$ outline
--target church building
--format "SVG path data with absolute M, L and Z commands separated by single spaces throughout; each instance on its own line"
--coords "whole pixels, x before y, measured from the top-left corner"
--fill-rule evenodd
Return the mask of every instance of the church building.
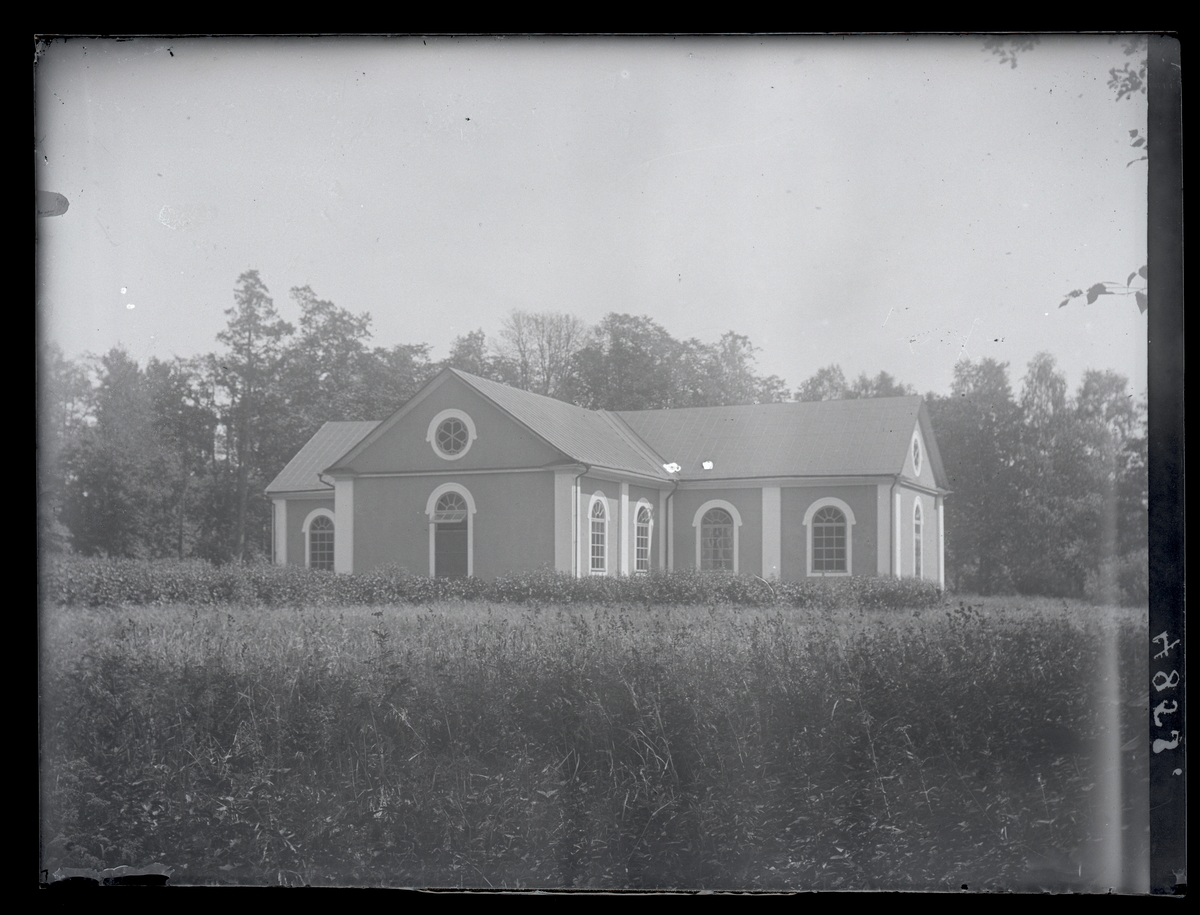
M 495 576 L 512 571 L 549 569 L 576 575 L 636 575 L 664 569 L 701 569 L 785 580 L 856 575 L 923 578 L 944 585 L 944 500 L 949 491 L 927 411 L 920 397 L 910 397 L 612 412 L 590 410 L 447 368 L 383 422 L 328 422 L 272 481 L 274 562 L 356 574 L 389 564 L 432 576 Z

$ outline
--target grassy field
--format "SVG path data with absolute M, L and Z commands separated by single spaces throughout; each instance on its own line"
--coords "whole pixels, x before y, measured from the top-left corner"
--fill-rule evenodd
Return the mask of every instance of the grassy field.
M 160 864 L 174 869 L 173 882 L 397 886 L 973 889 L 1134 888 L 1145 852 L 1146 640 L 1144 612 L 1026 599 L 953 599 L 935 610 L 839 611 L 714 607 L 529 607 L 475 603 L 311 609 L 239 606 L 59 607 L 43 611 L 41 658 L 41 855 L 45 870 Z

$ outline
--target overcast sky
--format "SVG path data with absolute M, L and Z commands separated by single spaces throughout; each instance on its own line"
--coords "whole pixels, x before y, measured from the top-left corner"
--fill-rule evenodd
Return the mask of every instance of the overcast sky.
M 731 329 L 758 345 L 759 368 L 796 386 L 823 365 L 839 363 L 848 377 L 885 370 L 922 391 L 947 392 L 957 359 L 990 357 L 1009 362 L 1015 388 L 1035 352 L 1051 351 L 1074 388 L 1086 368 L 1114 368 L 1145 390 L 1147 322 L 1130 297 L 1056 307 L 1068 290 L 1124 279 L 1146 262 L 1146 162 L 1130 163 L 1129 130 L 1145 128 L 1145 96 L 1117 102 L 1107 84 L 1109 70 L 1129 60 L 1109 39 L 1045 38 L 1012 69 L 984 50 L 982 39 L 415 39 L 72 40 L 52 43 L 36 66 L 36 186 L 68 197 L 66 215 L 37 220 L 42 331 L 72 357 L 122 344 L 139 361 L 213 351 L 239 274 L 257 268 L 285 319 L 299 314 L 287 290 L 309 284 L 320 297 L 373 317 L 374 344 L 425 343 L 442 359 L 454 337 L 480 327 L 492 337 L 510 309 L 567 311 L 593 323 L 610 311 L 652 316 L 676 337 L 712 341 Z

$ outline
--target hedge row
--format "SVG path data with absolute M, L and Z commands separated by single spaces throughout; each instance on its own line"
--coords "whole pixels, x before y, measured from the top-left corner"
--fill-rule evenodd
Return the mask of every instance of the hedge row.
M 47 602 L 65 606 L 100 606 L 186 603 L 285 606 L 421 604 L 451 600 L 477 600 L 512 603 L 690 605 L 724 604 L 753 607 L 780 606 L 819 608 L 924 608 L 939 605 L 943 596 L 933 582 L 867 577 L 771 583 L 755 576 L 678 571 L 623 578 L 577 577 L 551 571 L 515 572 L 493 579 L 434 579 L 391 566 L 354 576 L 261 564 L 211 565 L 201 561 L 163 561 L 53 557 L 43 566 L 42 595 Z

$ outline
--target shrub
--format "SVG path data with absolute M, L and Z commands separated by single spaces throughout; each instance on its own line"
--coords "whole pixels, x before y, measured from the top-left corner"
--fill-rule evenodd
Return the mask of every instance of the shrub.
M 654 573 L 623 578 L 585 576 L 580 578 L 548 570 L 511 572 L 489 580 L 475 578 L 443 579 L 414 574 L 393 565 L 355 576 L 264 564 L 231 564 L 215 566 L 202 561 L 164 561 L 54 557 L 43 568 L 43 597 L 52 605 L 97 607 L 122 605 L 227 604 L 298 607 L 409 604 L 483 600 L 498 603 L 575 605 L 724 605 L 758 607 L 897 609 L 933 607 L 943 595 L 933 582 L 876 578 L 813 579 L 799 582 L 769 582 L 752 575 L 734 575 L 687 570 Z

